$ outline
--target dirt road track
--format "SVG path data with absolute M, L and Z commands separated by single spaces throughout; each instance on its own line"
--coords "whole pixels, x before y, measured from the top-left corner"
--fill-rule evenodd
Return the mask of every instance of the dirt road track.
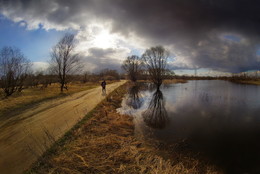
M 1 121 L 0 126 L 0 174 L 17 174 L 21 173 L 31 165 L 50 145 L 53 141 L 58 139 L 90 111 L 106 96 L 101 96 L 101 87 L 77 93 L 67 97 L 42 103 L 38 106 L 17 115 L 7 120 Z M 107 95 L 125 82 L 126 81 L 122 81 L 107 85 Z

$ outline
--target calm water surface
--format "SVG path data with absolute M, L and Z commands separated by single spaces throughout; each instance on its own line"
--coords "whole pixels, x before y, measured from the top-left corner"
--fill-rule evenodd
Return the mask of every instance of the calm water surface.
M 140 90 L 140 87 L 133 87 L 129 89 L 129 93 L 123 101 L 123 106 L 119 111 L 130 114 L 134 116 L 137 131 L 142 132 L 149 129 L 152 133 L 153 138 L 163 141 L 168 144 L 181 142 L 185 141 L 193 152 L 202 154 L 211 161 L 222 168 L 228 173 L 260 173 L 260 86 L 252 85 L 237 84 L 226 81 L 221 81 L 214 80 L 210 81 L 190 81 L 187 83 L 162 86 L 160 92 L 152 89 L 146 90 Z

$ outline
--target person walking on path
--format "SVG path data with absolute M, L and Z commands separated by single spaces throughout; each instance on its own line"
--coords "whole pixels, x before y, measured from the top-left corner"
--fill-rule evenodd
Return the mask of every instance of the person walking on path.
M 102 88 L 102 92 L 105 96 L 106 92 L 106 81 L 104 79 L 101 84 Z

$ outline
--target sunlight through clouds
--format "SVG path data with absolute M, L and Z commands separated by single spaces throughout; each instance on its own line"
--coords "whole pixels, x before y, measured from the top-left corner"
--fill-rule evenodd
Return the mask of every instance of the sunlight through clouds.
M 92 24 L 90 25 L 84 29 L 79 30 L 76 36 L 76 38 L 78 41 L 78 50 L 82 51 L 86 51 L 86 49 L 93 47 L 101 48 L 105 49 L 110 48 L 114 48 L 118 47 L 118 43 L 121 39 L 115 34 L 111 34 L 108 28 L 104 26 L 99 24 Z
M 260 42 L 260 36 L 259 13 L 258 5 L 241 0 L 237 0 L 236 3 L 228 3 L 225 1 L 217 1 L 213 3 L 205 0 L 199 1 L 178 1 L 180 0 L 166 1 L 150 0 L 149 2 L 144 0 L 124 1 L 102 0 L 82 0 L 70 1 L 66 0 L 60 1 L 56 0 L 50 1 L 43 0 L 33 1 L 23 1 L 16 0 L 12 1 L 0 1 L 0 13 L 8 19 L 18 23 L 23 21 L 22 27 L 27 28 L 28 32 L 32 32 L 41 28 L 51 33 L 51 30 L 72 32 L 76 34 L 77 44 L 77 49 L 81 55 L 85 56 L 98 66 L 99 60 L 92 60 L 90 56 L 98 58 L 91 49 L 97 47 L 95 54 L 103 54 L 99 59 L 111 58 L 114 60 L 121 60 L 134 53 L 142 54 L 145 50 L 153 46 L 160 45 L 166 47 L 174 45 L 174 49 L 169 50 L 176 56 L 175 61 L 171 62 L 173 68 L 179 69 L 184 68 L 191 69 L 195 67 L 209 68 L 213 70 L 232 72 L 240 72 L 255 69 L 259 69 L 259 55 L 257 46 Z M 107 60 L 103 62 L 113 62 Z M 119 63 L 117 68 L 120 69 Z
M 110 33 L 106 30 L 104 30 L 102 31 L 96 35 L 94 37 L 94 41 L 93 39 L 94 46 L 106 49 L 107 48 L 111 47 L 115 47 L 116 38 L 113 35 L 109 34 Z
M 83 58 L 84 62 L 84 66 L 91 71 L 96 71 L 102 67 L 108 66 L 106 67 L 114 68 L 120 71 L 121 64 L 125 57 L 130 55 L 131 51 L 129 43 L 127 43 L 125 38 L 117 33 L 111 33 L 111 28 L 109 24 L 101 24 L 96 21 L 86 27 L 82 27 L 76 34 L 77 45 L 76 49 Z

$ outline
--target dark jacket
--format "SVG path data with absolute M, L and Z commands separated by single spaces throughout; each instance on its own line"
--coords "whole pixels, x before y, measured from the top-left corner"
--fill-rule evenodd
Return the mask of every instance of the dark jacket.
M 101 85 L 104 90 L 106 86 L 106 82 L 104 80 L 101 84 Z

